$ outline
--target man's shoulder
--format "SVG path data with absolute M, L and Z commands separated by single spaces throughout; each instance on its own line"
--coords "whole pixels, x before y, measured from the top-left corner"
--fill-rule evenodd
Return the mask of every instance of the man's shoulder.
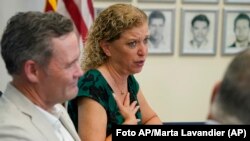
M 250 42 L 248 42 L 248 46 L 246 47 L 250 48 Z
M 15 116 L 16 117 L 12 117 L 8 116 L 8 118 L 3 118 L 1 115 L 0 117 L 0 140 L 15 140 L 17 139 L 28 140 L 26 141 L 31 140 L 42 141 L 45 139 L 42 134 L 39 134 L 39 132 L 36 127 L 35 128 L 31 122 L 27 123 L 23 118 Z
M 233 43 L 227 47 L 230 48 L 246 48 L 246 47 L 250 48 L 250 42 L 248 42 L 248 44 L 244 47 L 240 47 L 236 45 L 236 42 Z
M 227 47 L 231 48 L 235 48 L 236 47 L 236 43 L 235 42 L 233 43 Z
M 17 112 L 17 111 L 14 105 L 9 99 L 4 96 L 4 95 L 3 93 L 0 97 L 0 108 L 1 106 L 0 110 L 1 114 L 0 115 L 1 116 L 5 115 L 5 113 L 9 115 L 10 114 L 16 112 Z
M 0 101 L 0 114 L 0 140 L 5 140 L 12 139 L 11 137 L 17 138 L 21 138 L 28 139 L 27 133 L 27 131 L 31 124 L 32 125 L 31 121 L 27 122 L 27 115 L 25 119 L 25 116 L 18 108 L 14 106 L 14 104 L 7 99 L 5 97 L 1 96 Z
M 24 113 L 22 113 L 14 103 L 4 96 L 4 93 L 0 98 L 0 114 L 1 112 L 0 117 L 0 119 L 2 122 L 0 125 L 4 123 L 9 124 L 18 125 L 21 124 L 17 121 L 20 121 L 25 122 L 22 120 L 24 117 Z
M 46 136 L 51 137 L 51 135 L 47 135 L 43 133 L 52 134 L 53 134 L 50 129 L 51 127 L 46 125 L 46 122 L 43 121 L 44 118 L 40 115 L 33 116 L 33 114 L 37 114 L 35 112 L 30 115 L 30 114 L 24 111 L 14 103 L 4 96 L 1 96 L 0 99 L 0 128 L 0 140 L 13 140 L 18 138 L 20 139 L 27 140 L 31 140 L 42 141 L 46 140 Z

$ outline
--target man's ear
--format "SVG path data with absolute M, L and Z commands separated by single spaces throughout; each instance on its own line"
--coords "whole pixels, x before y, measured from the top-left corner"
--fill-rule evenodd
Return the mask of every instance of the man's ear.
M 108 56 L 111 56 L 110 48 L 110 44 L 106 41 L 100 41 L 100 46 L 105 54 Z
M 38 80 L 38 65 L 33 60 L 29 60 L 25 62 L 24 65 L 24 71 L 25 75 L 30 82 L 37 82 Z
M 211 112 L 211 109 L 216 96 L 219 92 L 221 85 L 221 81 L 220 81 L 216 83 L 213 88 L 211 95 L 210 103 L 210 107 L 209 112 L 207 116 L 207 119 L 213 119 L 213 116 Z
M 218 82 L 214 85 L 214 86 L 211 97 L 210 102 L 212 103 L 214 100 L 216 96 L 219 92 L 221 85 L 221 81 L 220 81 Z

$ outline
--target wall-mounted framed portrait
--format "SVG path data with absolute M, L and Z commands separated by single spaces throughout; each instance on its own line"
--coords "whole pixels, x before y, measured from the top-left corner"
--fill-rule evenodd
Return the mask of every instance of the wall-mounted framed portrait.
M 182 0 L 183 3 L 198 3 L 196 4 L 203 3 L 217 3 L 220 1 L 218 0 Z
M 243 50 L 247 48 L 250 48 L 250 9 L 242 10 L 234 10 L 224 9 L 224 13 L 223 26 L 224 24 L 223 33 L 222 52 L 223 55 L 229 55 L 236 54 Z
M 183 55 L 215 55 L 216 53 L 217 32 L 218 18 L 218 10 L 210 10 L 190 9 L 182 9 L 182 16 L 181 23 L 182 21 L 181 28 L 181 34 L 180 32 L 181 38 L 181 43 L 180 54 Z
M 174 9 L 143 9 L 148 16 L 148 24 L 150 33 L 150 37 L 148 43 L 148 48 L 149 54 L 172 54 L 174 49 L 174 43 L 175 15 Z
M 175 0 L 138 0 L 138 2 L 149 2 L 160 3 L 165 2 L 163 3 L 167 2 L 174 3 L 177 1 Z
M 250 4 L 250 0 L 224 0 L 224 3 L 229 4 Z

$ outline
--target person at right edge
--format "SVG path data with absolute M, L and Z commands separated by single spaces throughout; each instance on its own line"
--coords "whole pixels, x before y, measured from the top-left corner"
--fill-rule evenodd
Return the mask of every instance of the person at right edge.
M 102 11 L 93 23 L 86 41 L 82 64 L 82 68 L 85 73 L 80 79 L 78 83 L 79 89 L 78 95 L 74 100 L 69 101 L 68 110 L 82 140 L 87 141 L 94 141 L 112 140 L 112 134 L 111 132 L 112 124 L 118 124 L 116 125 L 127 124 L 133 125 L 142 124 L 158 124 L 162 125 L 162 123 L 158 116 L 150 106 L 144 97 L 141 89 L 133 74 L 141 72 L 142 68 L 144 65 L 148 52 L 148 46 L 149 32 L 146 14 L 141 10 L 129 4 L 115 4 Z
M 226 71 L 223 79 L 221 82 L 217 82 L 214 87 L 211 98 L 210 110 L 208 114 L 208 119 L 205 124 L 250 124 L 250 111 L 249 113 L 250 105 L 250 52 L 250 48 L 239 53 L 232 61 L 229 65 Z

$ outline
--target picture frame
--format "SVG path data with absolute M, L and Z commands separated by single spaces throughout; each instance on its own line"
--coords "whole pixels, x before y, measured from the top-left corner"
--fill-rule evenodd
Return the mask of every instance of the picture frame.
M 170 3 L 174 3 L 177 1 L 175 0 L 138 0 L 138 2 L 147 2 L 160 3 L 167 3 L 165 2 Z
M 244 50 L 245 49 L 250 47 L 250 29 L 249 25 L 250 19 L 250 10 L 246 9 L 247 10 L 242 10 L 224 9 L 223 13 L 224 13 L 223 21 L 223 25 L 224 25 L 222 33 L 223 33 L 222 42 L 222 55 L 233 55 L 238 53 Z M 236 39 L 239 42 L 235 43 Z M 236 21 L 240 21 L 240 18 L 242 22 L 238 22 Z
M 212 10 L 191 9 L 182 9 L 181 30 L 181 43 L 180 54 L 183 55 L 214 55 L 216 54 L 217 42 L 217 35 L 218 15 L 218 10 L 210 9 Z
M 173 8 L 171 9 L 143 9 L 145 13 L 146 13 L 148 17 L 148 21 L 150 36 L 148 43 L 148 50 L 149 54 L 173 54 L 174 48 L 174 39 L 175 19 L 175 12 Z
M 211 3 L 212 4 L 219 3 L 219 0 L 182 0 L 182 3 L 193 3 L 191 4 L 198 3 L 196 4 L 203 3 Z
M 227 4 L 250 4 L 250 0 L 224 0 L 224 3 Z

